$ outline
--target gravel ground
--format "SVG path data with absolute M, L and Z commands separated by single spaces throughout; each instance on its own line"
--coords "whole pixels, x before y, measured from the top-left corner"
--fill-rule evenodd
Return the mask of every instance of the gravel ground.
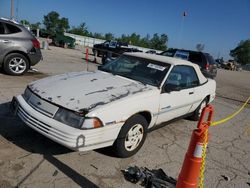
M 144 145 L 138 153 L 130 158 L 126 159 L 120 159 L 113 156 L 108 149 L 104 149 L 87 152 L 73 152 L 53 142 L 24 125 L 18 118 L 12 116 L 9 111 L 9 104 L 13 95 L 21 94 L 28 83 L 47 76 L 66 72 L 86 70 L 87 65 L 84 59 L 85 55 L 83 51 L 51 47 L 51 50 L 43 50 L 44 60 L 35 67 L 39 72 L 32 71 L 21 77 L 13 77 L 0 73 L 0 187 L 61 187 L 142 187 L 139 185 L 134 185 L 126 181 L 120 171 L 129 165 L 145 166 L 150 169 L 161 168 L 170 176 L 177 178 L 188 146 L 191 134 L 197 123 L 189 120 L 179 120 L 164 127 L 149 133 Z M 229 122 L 215 127 L 210 127 L 210 139 L 207 154 L 207 164 L 205 174 L 205 187 L 210 188 L 234 188 L 246 188 L 250 187 L 250 109 L 247 108 L 235 118 Z M 241 101 L 245 100 L 250 94 L 250 72 L 235 72 L 219 70 L 217 78 L 217 93 L 219 97 L 213 103 L 216 111 L 214 119 L 218 120 L 232 113 L 242 105 Z M 92 63 L 88 63 L 88 70 L 96 70 L 96 64 Z M 89 58 L 93 61 L 93 56 Z

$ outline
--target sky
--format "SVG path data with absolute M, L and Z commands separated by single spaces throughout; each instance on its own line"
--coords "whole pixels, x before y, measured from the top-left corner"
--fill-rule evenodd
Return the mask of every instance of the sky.
M 14 0 L 15 17 L 19 20 L 25 19 L 33 23 L 43 21 L 43 16 L 47 14 L 51 11 L 57 11 L 61 17 L 65 17 L 69 19 L 70 26 L 77 26 L 84 21 L 87 24 L 88 30 L 92 32 L 105 33 L 112 32 L 117 38 L 123 34 L 130 34 L 134 32 L 143 36 L 150 35 L 151 37 L 154 33 L 167 34 L 169 39 L 168 43 L 168 47 L 189 49 L 195 51 L 197 43 L 205 44 L 205 51 L 212 54 L 216 58 L 220 56 L 225 59 L 229 59 L 230 50 L 234 49 L 241 40 L 250 39 L 250 0 L 157 0 L 104 0 L 44 0 L 40 1 L 36 0 Z M 10 4 L 11 0 L 0 0 L 0 17 L 10 17 Z M 181 16 L 185 10 L 187 17 Z

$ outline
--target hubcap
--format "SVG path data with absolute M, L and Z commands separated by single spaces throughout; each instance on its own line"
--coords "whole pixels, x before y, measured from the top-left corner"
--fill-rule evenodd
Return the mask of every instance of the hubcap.
M 125 149 L 128 151 L 132 151 L 136 149 L 139 145 L 141 142 L 143 138 L 144 130 L 142 125 L 140 124 L 135 124 L 128 132 L 126 136 L 125 143 Z
M 203 108 L 207 107 L 206 106 L 206 101 L 203 101 L 201 104 L 199 111 L 199 116 L 200 118 Z
M 19 57 L 18 57 L 11 59 L 9 63 L 9 67 L 12 72 L 16 73 L 20 73 L 24 72 L 26 68 L 26 64 L 25 60 Z

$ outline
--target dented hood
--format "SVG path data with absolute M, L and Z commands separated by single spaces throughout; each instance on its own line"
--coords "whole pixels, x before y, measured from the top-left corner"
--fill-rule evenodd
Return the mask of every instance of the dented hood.
M 144 91 L 151 90 L 155 87 L 146 85 L 115 75 L 100 71 L 94 72 L 80 72 L 68 73 L 45 78 L 31 83 L 28 87 L 35 93 L 42 98 L 58 105 L 62 106 L 71 110 L 78 111 L 86 110 L 90 111 L 103 105 L 119 100 L 123 99 L 132 95 L 138 94 Z

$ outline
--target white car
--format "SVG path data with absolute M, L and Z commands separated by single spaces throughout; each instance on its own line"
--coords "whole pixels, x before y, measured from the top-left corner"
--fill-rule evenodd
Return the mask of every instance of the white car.
M 24 123 L 45 136 L 73 150 L 83 151 L 112 146 L 116 154 L 120 157 L 128 157 L 136 153 L 142 146 L 146 137 L 148 130 L 153 128 L 163 123 L 179 117 L 189 116 L 196 120 L 199 118 L 202 108 L 208 103 L 214 100 L 215 96 L 216 84 L 214 80 L 205 78 L 197 65 L 187 61 L 174 58 L 142 53 L 126 53 L 113 61 L 109 62 L 94 72 L 76 72 L 63 74 L 42 79 L 29 84 L 23 94 L 13 98 L 12 105 L 13 110 L 21 119 Z

